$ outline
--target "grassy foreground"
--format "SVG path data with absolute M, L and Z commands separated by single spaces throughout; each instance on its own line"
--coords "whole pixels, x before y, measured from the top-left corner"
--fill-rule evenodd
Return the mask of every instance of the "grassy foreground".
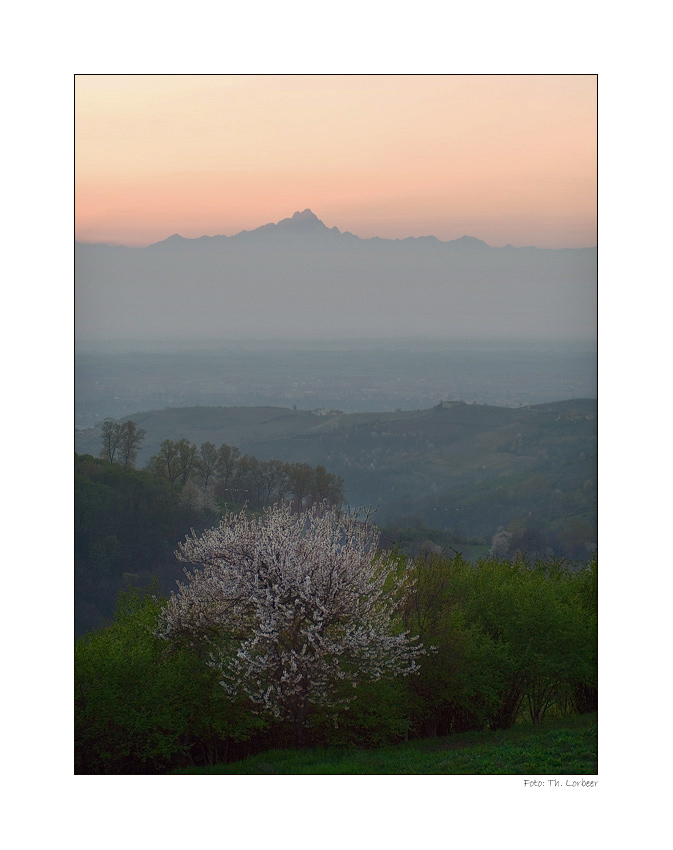
M 559 720 L 538 727 L 520 726 L 501 732 L 474 732 L 421 740 L 372 750 L 309 749 L 305 750 L 274 750 L 250 757 L 238 762 L 210 767 L 174 770 L 175 774 L 400 774 L 496 775 L 500 774 L 531 775 L 593 775 L 597 773 L 597 716 L 593 714 Z

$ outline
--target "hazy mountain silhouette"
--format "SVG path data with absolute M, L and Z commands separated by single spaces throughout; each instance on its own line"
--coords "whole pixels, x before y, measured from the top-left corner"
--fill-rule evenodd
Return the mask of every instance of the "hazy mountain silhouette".
M 386 239 L 379 237 L 363 239 L 347 231 L 342 233 L 337 227 L 328 228 L 309 208 L 301 212 L 297 211 L 292 216 L 275 223 L 269 223 L 250 231 L 245 230 L 231 237 L 219 235 L 211 237 L 205 236 L 189 239 L 176 234 L 147 247 L 154 248 L 161 246 L 174 246 L 178 244 L 201 244 L 208 240 L 228 240 L 233 241 L 266 238 L 280 235 L 284 238 L 296 236 L 328 236 L 334 240 L 342 237 L 349 242 L 353 240 L 375 244 L 389 243 L 393 245 L 415 243 L 432 244 L 463 248 L 486 248 L 491 247 L 481 240 L 470 236 L 463 236 L 458 239 L 444 242 L 434 236 L 408 237 L 401 239 Z
M 592 338 L 596 331 L 596 249 L 495 248 L 470 235 L 446 243 L 433 236 L 400 239 L 364 238 L 327 226 L 308 208 L 282 220 L 231 236 L 185 238 L 176 234 L 145 248 L 76 244 L 76 332 L 79 339 L 239 337 L 355 337 L 438 336 Z

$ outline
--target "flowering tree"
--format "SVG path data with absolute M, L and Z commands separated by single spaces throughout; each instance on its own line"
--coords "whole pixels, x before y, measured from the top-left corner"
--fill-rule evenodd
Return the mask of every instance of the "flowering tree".
M 310 705 L 334 706 L 343 700 L 343 684 L 411 673 L 418 668 L 416 660 L 423 650 L 416 640 L 394 632 L 395 598 L 399 599 L 406 577 L 405 565 L 393 579 L 394 562 L 377 552 L 378 532 L 367 523 L 343 514 L 323 503 L 302 514 L 293 513 L 289 504 L 281 503 L 267 509 L 262 517 L 248 518 L 243 513 L 226 515 L 218 526 L 197 537 L 193 532 L 176 554 L 180 560 L 203 567 L 187 573 L 188 582 L 179 586 L 161 613 L 158 633 L 165 638 L 204 642 L 210 648 L 210 663 L 220 668 L 223 686 L 231 693 L 243 691 L 256 704 L 293 723 L 297 745 L 303 744 Z

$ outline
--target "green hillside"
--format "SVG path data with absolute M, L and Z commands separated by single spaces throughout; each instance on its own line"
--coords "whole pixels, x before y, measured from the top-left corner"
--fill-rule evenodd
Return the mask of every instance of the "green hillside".
M 596 545 L 596 497 L 597 404 L 596 400 L 572 400 L 514 409 L 449 401 L 428 410 L 382 413 L 323 413 L 264 407 L 191 407 L 139 413 L 129 417 L 147 432 L 137 461 L 141 467 L 165 439 L 185 438 L 199 446 L 204 442 L 232 444 L 262 460 L 272 459 L 321 465 L 344 479 L 347 502 L 353 506 L 373 506 L 377 523 L 398 528 L 425 528 L 489 541 L 501 529 L 510 535 L 510 546 L 541 553 L 548 549 L 574 557 L 585 557 Z M 96 455 L 100 447 L 100 428 L 77 432 L 76 451 Z

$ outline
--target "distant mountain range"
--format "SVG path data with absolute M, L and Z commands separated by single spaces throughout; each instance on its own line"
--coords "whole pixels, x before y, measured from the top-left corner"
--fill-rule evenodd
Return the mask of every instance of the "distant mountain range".
M 239 337 L 338 337 L 445 336 L 591 338 L 596 332 L 596 249 L 495 248 L 469 235 L 445 243 L 433 236 L 400 239 L 364 238 L 327 226 L 308 208 L 292 217 L 232 236 L 204 236 L 191 240 L 176 234 L 144 248 L 76 243 L 76 332 L 79 339 Z
M 385 239 L 378 237 L 363 239 L 347 231 L 343 232 L 336 227 L 329 228 L 308 208 L 302 212 L 296 211 L 292 217 L 283 219 L 277 223 L 269 223 L 250 231 L 245 230 L 231 237 L 221 235 L 186 238 L 176 234 L 147 247 L 171 246 L 193 244 L 202 245 L 210 240 L 216 244 L 224 240 L 266 240 L 277 237 L 284 239 L 295 237 L 325 238 L 333 241 L 360 242 L 400 244 L 414 243 L 443 245 L 458 248 L 489 248 L 488 244 L 474 237 L 466 236 L 444 243 L 435 236 L 409 237 L 402 239 Z

